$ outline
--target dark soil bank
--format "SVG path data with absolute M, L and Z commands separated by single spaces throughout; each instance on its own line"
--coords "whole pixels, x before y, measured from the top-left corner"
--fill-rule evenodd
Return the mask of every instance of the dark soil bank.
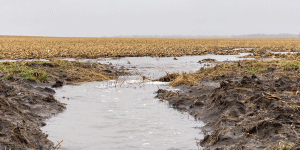
M 62 86 L 67 83 L 90 81 L 98 81 L 107 80 L 124 73 L 116 70 L 113 67 L 96 63 L 82 63 L 77 61 L 73 62 L 58 60 L 52 60 L 48 62 L 37 61 L 31 62 L 22 61 L 18 62 L 5 62 L 1 64 L 0 83 L 0 111 L 1 115 L 0 120 L 0 149 L 15 150 L 30 149 L 38 149 L 43 150 L 52 149 L 54 146 L 53 142 L 47 139 L 48 135 L 42 133 L 40 127 L 45 126 L 44 120 L 64 110 L 65 105 L 57 101 L 53 96 L 55 92 L 54 90 L 47 87 L 57 88 Z M 43 86 L 44 88 L 38 86 Z
M 56 92 L 50 88 L 32 87 L 26 79 L 16 77 L 8 77 L 7 79 L 3 79 L 3 74 L 0 83 L 0 111 L 1 115 L 0 122 L 0 149 L 5 149 L 5 148 L 14 150 L 33 149 L 39 149 L 44 150 L 51 149 L 54 144 L 46 138 L 49 135 L 43 134 L 39 127 L 46 125 L 43 121 L 44 120 L 52 115 L 56 114 L 64 110 L 64 105 L 57 101 L 52 95 Z
M 299 141 L 300 129 L 300 96 L 298 91 L 300 90 L 300 79 L 298 72 L 292 71 L 284 75 L 274 73 L 271 69 L 258 75 L 252 75 L 242 76 L 234 73 L 230 75 L 216 77 L 211 80 L 202 81 L 201 85 L 193 86 L 182 86 L 182 91 L 177 93 L 160 89 L 157 93 L 158 98 L 168 101 L 170 105 L 177 109 L 187 111 L 194 116 L 198 120 L 203 120 L 207 125 L 201 129 L 206 136 L 198 144 L 207 149 L 277 149 L 281 148 L 285 149 L 297 149 L 300 145 Z

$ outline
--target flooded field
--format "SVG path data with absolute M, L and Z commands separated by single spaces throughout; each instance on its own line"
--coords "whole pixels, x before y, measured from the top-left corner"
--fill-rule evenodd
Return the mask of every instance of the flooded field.
M 245 58 L 238 58 L 252 54 L 250 53 L 240 53 L 237 55 L 213 55 L 213 54 L 197 56 L 193 56 L 171 57 L 135 57 L 117 58 L 113 58 L 91 59 L 79 59 L 79 61 L 84 62 L 90 61 L 91 62 L 98 62 L 104 64 L 111 64 L 119 68 L 123 67 L 129 69 L 132 73 L 136 73 L 140 75 L 146 76 L 148 78 L 152 79 L 156 79 L 163 76 L 167 73 L 193 72 L 198 70 L 202 67 L 211 63 L 199 63 L 204 59 L 214 59 L 221 62 L 226 61 L 230 61 L 245 60 Z M 75 61 L 75 59 L 64 59 L 66 60 Z
M 196 120 L 187 113 L 179 112 L 169 107 L 167 103 L 158 100 L 154 98 L 158 89 L 178 90 L 164 85 L 167 83 L 157 82 L 143 82 L 140 76 L 134 75 L 132 76 L 125 76 L 117 81 L 90 82 L 73 85 L 67 85 L 56 89 L 55 97 L 61 102 L 66 104 L 67 109 L 62 113 L 46 121 L 47 125 L 41 129 L 49 135 L 49 139 L 55 142 L 63 140 L 61 149 L 198 149 L 195 139 L 203 139 L 203 135 L 195 128 L 205 125 L 201 122 Z M 117 59 L 93 60 L 79 60 L 82 61 L 96 61 L 102 63 L 109 63 L 119 67 L 124 66 L 133 72 L 137 72 L 150 78 L 153 79 L 163 76 L 168 72 L 195 71 L 207 63 L 197 63 L 203 59 L 212 58 L 221 61 L 239 60 L 239 56 L 248 55 L 246 54 L 239 55 L 223 55 L 191 56 L 179 57 L 175 59 L 172 57 L 163 58 L 143 57 L 134 57 Z
M 183 149 L 197 149 L 195 138 L 203 138 L 195 127 L 203 126 L 202 122 L 196 122 L 193 117 L 189 117 L 188 113 L 181 113 L 170 108 L 166 103 L 158 101 L 155 97 L 154 91 L 157 90 L 157 86 L 162 87 L 162 83 L 157 82 L 135 85 L 135 87 L 122 87 L 106 86 L 112 83 L 103 82 L 95 82 L 91 83 L 84 83 L 79 85 L 67 86 L 57 90 L 56 98 L 60 101 L 67 104 L 67 110 L 63 113 L 46 122 L 47 124 L 43 129 L 49 136 L 52 141 L 57 141 L 64 140 L 61 149 L 170 149 L 174 148 Z

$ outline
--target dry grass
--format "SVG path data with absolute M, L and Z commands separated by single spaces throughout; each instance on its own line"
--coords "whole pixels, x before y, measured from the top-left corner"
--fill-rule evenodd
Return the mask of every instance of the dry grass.
M 277 74 L 282 74 L 286 76 L 288 76 L 289 71 L 299 71 L 300 69 L 300 60 L 268 60 L 264 61 L 260 60 L 244 60 L 246 61 L 242 61 L 227 63 L 223 63 L 217 64 L 213 67 L 206 68 L 202 67 L 201 69 L 194 73 L 184 73 L 178 76 L 169 83 L 170 86 L 176 86 L 185 84 L 187 85 L 191 85 L 199 83 L 203 79 L 212 79 L 217 77 L 224 76 L 232 74 L 247 75 L 258 74 L 261 72 L 265 71 L 272 70 L 272 73 Z
M 198 83 L 198 79 L 197 81 L 195 74 L 193 73 L 189 73 L 191 74 L 185 73 L 184 72 L 179 76 L 177 77 L 168 84 L 170 86 L 186 85 L 193 85 Z
M 254 48 L 254 50 L 248 50 L 244 49 L 238 52 L 247 52 L 258 53 L 265 50 L 280 51 L 300 51 L 300 39 L 156 39 L 134 38 L 73 38 L 51 37 L 29 37 L 7 36 L 0 36 L 0 58 L 6 59 L 51 58 L 57 57 L 80 58 L 88 58 L 111 57 L 116 57 L 125 56 L 129 57 L 134 56 L 171 56 L 194 55 L 203 55 L 208 53 L 223 54 L 237 54 L 238 51 L 222 51 L 225 50 L 231 50 L 237 48 Z

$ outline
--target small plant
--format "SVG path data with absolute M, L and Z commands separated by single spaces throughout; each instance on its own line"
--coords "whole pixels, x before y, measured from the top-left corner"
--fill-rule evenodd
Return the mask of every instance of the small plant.
M 63 70 L 65 69 L 61 66 L 57 67 L 62 70 Z
M 217 67 L 223 68 L 224 66 L 224 64 L 220 64 L 222 65 L 216 65 L 215 68 L 219 68 Z
M 244 124 L 247 125 L 248 121 L 247 119 Z
M 39 60 L 37 60 L 32 62 L 37 63 L 43 62 Z
M 275 149 L 278 150 L 282 150 L 291 149 L 292 146 L 287 142 L 281 143 L 283 142 L 279 142 L 279 149 Z
M 257 65 L 258 66 L 262 66 L 262 62 L 258 62 Z
M 252 61 L 247 62 L 248 65 L 251 65 L 255 62 Z
M 300 62 L 299 61 L 295 61 L 289 62 L 283 61 L 281 64 L 283 68 L 283 71 L 296 70 L 298 70 L 300 67 Z
M 255 74 L 261 70 L 258 68 L 254 68 L 250 70 L 252 71 L 249 72 L 249 74 Z
M 28 79 L 28 80 L 36 82 L 37 81 L 35 77 L 31 76 L 27 76 L 26 79 Z

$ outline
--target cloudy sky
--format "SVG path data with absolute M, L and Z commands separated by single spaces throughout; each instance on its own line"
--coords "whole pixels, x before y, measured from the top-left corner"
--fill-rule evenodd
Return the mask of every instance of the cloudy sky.
M 143 35 L 159 35 L 163 36 L 170 35 L 196 36 L 197 35 L 233 35 L 262 33 L 269 34 L 288 33 L 295 34 L 299 34 L 300 30 L 300 0 L 50 0 L 0 0 L 0 35 L 17 35 L 40 36 L 56 36 L 79 37 L 101 37 Z

